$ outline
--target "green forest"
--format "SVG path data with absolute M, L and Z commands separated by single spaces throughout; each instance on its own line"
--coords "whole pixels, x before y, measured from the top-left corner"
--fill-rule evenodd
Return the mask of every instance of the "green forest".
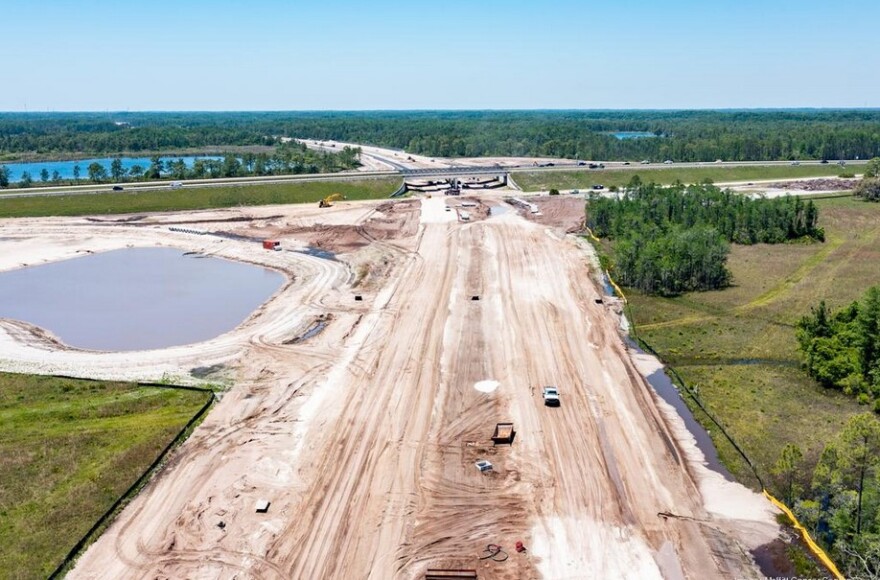
M 823 301 L 798 323 L 797 338 L 807 372 L 825 387 L 839 389 L 858 398 L 859 402 L 865 404 L 873 402 L 874 410 L 880 412 L 880 287 L 871 287 L 862 301 L 856 301 L 834 314 L 830 313 Z
M 880 110 L 602 111 L 477 111 L 167 113 L 0 113 L 0 159 L 12 160 L 24 153 L 46 157 L 77 153 L 104 154 L 174 151 L 184 149 L 276 144 L 283 136 L 345 141 L 389 147 L 432 156 L 545 156 L 577 159 L 706 161 L 725 160 L 863 159 L 880 156 Z M 614 136 L 620 132 L 642 132 L 652 136 L 622 140 Z
M 45 168 L 38 177 L 25 171 L 16 185 L 25 188 L 30 187 L 39 178 L 41 184 L 59 184 L 75 182 L 85 179 L 92 183 L 137 181 L 167 178 L 179 180 L 302 174 L 329 173 L 355 169 L 360 166 L 360 148 L 345 147 L 333 153 L 308 149 L 304 143 L 288 142 L 276 146 L 273 154 L 263 153 L 223 154 L 221 159 L 196 158 L 189 167 L 183 159 L 164 160 L 158 155 L 153 155 L 148 166 L 135 165 L 128 169 L 124 168 L 121 160 L 117 157 L 107 166 L 94 161 L 84 168 L 78 165 L 73 167 L 74 180 L 63 180 L 56 170 L 51 176 Z M 8 187 L 12 182 L 7 168 L 0 164 L 0 187 Z
M 832 555 L 843 567 L 848 577 L 877 577 L 880 573 L 880 473 L 876 470 L 880 462 L 880 422 L 872 412 L 852 417 L 838 437 L 826 445 L 811 473 L 800 447 L 787 444 L 772 471 L 778 487 L 813 534 L 832 550 Z M 855 397 L 863 405 L 873 404 L 874 413 L 880 412 L 880 287 L 871 287 L 863 298 L 832 314 L 823 301 L 797 323 L 797 338 L 806 371 L 822 385 Z
M 721 189 L 708 183 L 686 186 L 679 184 L 667 187 L 654 184 L 644 184 L 636 177 L 618 197 L 592 197 L 587 206 L 587 224 L 597 236 L 610 239 L 613 243 L 613 270 L 619 283 L 650 294 L 673 295 L 685 292 L 718 289 L 727 286 L 731 279 L 726 263 L 730 244 L 780 243 L 798 239 L 824 241 L 824 231 L 818 227 L 818 211 L 812 201 L 804 202 L 796 196 L 771 199 L 753 199 Z

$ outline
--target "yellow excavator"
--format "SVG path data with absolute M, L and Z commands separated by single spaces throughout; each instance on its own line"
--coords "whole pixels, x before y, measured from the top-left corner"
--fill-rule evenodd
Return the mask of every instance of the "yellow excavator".
M 342 200 L 347 199 L 342 194 L 338 193 L 334 193 L 330 195 L 319 201 L 319 207 L 321 208 L 332 207 L 333 202 Z

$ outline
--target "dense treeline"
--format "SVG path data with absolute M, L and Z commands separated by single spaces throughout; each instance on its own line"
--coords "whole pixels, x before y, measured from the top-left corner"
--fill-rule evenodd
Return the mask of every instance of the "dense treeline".
M 51 176 L 45 167 L 40 173 L 40 183 L 48 184 L 76 183 L 83 177 L 94 183 L 151 180 L 166 178 L 179 180 L 323 173 L 336 172 L 355 169 L 360 166 L 360 148 L 345 147 L 334 153 L 311 150 L 301 143 L 291 142 L 278 145 L 273 154 L 264 153 L 224 154 L 221 159 L 207 158 L 196 158 L 190 167 L 182 158 L 165 160 L 158 155 L 153 155 L 148 166 L 134 165 L 126 169 L 119 157 L 115 158 L 108 166 L 94 161 L 84 168 L 76 164 L 73 169 L 74 180 L 64 180 L 56 170 Z M 0 189 L 12 184 L 8 169 L 0 163 Z M 30 187 L 36 180 L 29 172 L 24 172 L 16 185 L 23 188 Z
M 189 168 L 181 158 L 163 163 L 159 156 L 152 156 L 150 165 L 141 176 L 136 166 L 125 175 L 117 173 L 113 166 L 120 167 L 115 160 L 111 166 L 110 176 L 117 181 L 126 177 L 156 179 L 166 176 L 176 179 L 200 179 L 209 178 L 324 173 L 356 169 L 359 165 L 360 148 L 345 147 L 335 153 L 310 150 L 303 144 L 292 142 L 277 146 L 273 155 L 263 153 L 225 154 L 222 159 L 197 158 Z
M 596 235 L 614 240 L 614 269 L 619 282 L 649 293 L 669 294 L 722 288 L 730 283 L 730 274 L 726 267 L 729 244 L 779 243 L 802 238 L 824 240 L 824 231 L 818 227 L 818 211 L 812 201 L 804 203 L 800 198 L 754 199 L 706 184 L 687 186 L 681 184 L 665 187 L 654 184 L 643 184 L 637 178 L 616 198 L 593 197 L 587 206 L 587 224 Z
M 852 417 L 838 437 L 826 445 L 819 458 L 805 458 L 798 445 L 788 444 L 771 471 L 777 488 L 812 534 L 826 546 L 847 577 L 880 578 L 880 474 L 877 469 L 880 464 L 880 422 L 871 412 Z M 875 412 L 880 412 L 880 286 L 868 289 L 864 298 L 832 314 L 823 301 L 797 323 L 797 338 L 806 371 L 821 384 L 856 397 L 861 404 L 872 403 Z
M 807 372 L 824 386 L 841 390 L 858 398 L 861 403 L 874 402 L 874 408 L 880 413 L 880 287 L 872 287 L 861 302 L 857 301 L 832 315 L 823 301 L 798 323 L 797 337 Z
M 31 153 L 47 156 L 69 153 L 105 154 L 190 148 L 273 144 L 281 136 L 339 140 L 390 147 L 433 156 L 553 156 L 583 159 L 673 160 L 680 161 L 818 159 L 880 157 L 880 110 L 796 110 L 792 111 L 515 111 L 190 113 L 36 114 L 0 114 L 0 155 Z M 644 131 L 657 137 L 619 140 L 612 133 L 620 131 Z

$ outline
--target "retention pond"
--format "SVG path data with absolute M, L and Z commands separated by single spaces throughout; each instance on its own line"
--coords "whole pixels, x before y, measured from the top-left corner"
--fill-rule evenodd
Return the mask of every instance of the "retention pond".
M 20 320 L 48 330 L 66 344 L 77 348 L 104 351 L 126 351 L 162 348 L 198 342 L 213 338 L 236 327 L 281 287 L 285 279 L 283 275 L 273 270 L 218 258 L 189 254 L 170 248 L 129 248 L 49 264 L 0 273 L 0 317 Z

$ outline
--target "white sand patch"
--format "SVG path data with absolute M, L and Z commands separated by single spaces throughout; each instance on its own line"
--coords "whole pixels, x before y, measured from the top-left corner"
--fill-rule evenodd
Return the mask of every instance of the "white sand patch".
M 655 372 L 664 368 L 664 367 L 657 357 L 644 353 L 640 353 L 633 349 L 628 349 L 629 354 L 640 374 L 647 378 Z
M 458 218 L 455 211 L 446 211 L 446 202 L 444 198 L 440 197 L 431 197 L 421 199 L 421 210 L 420 223 L 424 224 L 429 223 L 444 223 L 455 222 Z
M 485 393 L 490 393 L 495 391 L 500 384 L 498 381 L 492 380 L 483 380 L 475 383 L 474 388 L 478 391 Z
M 538 558 L 537 567 L 543 578 L 552 579 L 585 578 L 585 571 L 589 571 L 589 577 L 642 580 L 656 579 L 661 580 L 663 576 L 648 544 L 629 530 L 586 518 L 552 517 L 544 520 L 532 528 L 532 540 L 531 553 Z

